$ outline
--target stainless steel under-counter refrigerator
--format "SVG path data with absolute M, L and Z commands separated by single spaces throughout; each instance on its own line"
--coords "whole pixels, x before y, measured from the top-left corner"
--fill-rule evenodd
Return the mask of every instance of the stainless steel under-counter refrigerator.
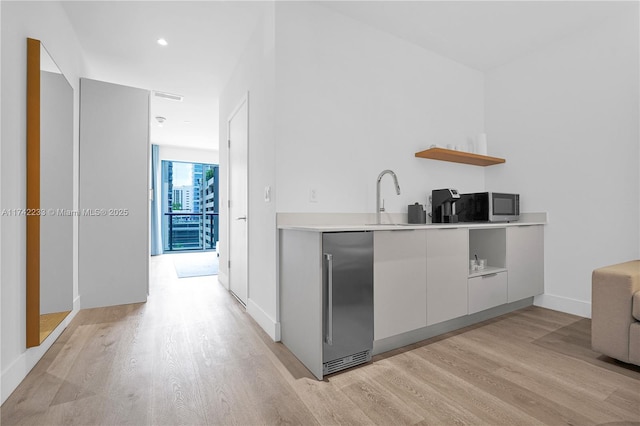
M 322 294 L 323 302 L 322 326 L 323 330 L 323 375 L 330 374 L 371 360 L 374 334 L 373 299 L 373 232 L 348 232 L 322 233 L 323 270 Z

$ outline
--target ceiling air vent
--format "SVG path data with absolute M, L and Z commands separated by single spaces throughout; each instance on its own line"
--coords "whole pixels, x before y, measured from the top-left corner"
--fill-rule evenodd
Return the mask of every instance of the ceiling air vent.
M 154 91 L 154 95 L 159 98 L 175 101 L 182 102 L 184 97 L 181 95 L 173 94 L 165 92 L 158 91 Z

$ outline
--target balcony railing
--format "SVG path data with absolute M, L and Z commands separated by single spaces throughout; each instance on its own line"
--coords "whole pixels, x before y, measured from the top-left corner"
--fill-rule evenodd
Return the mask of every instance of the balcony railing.
M 176 251 L 195 250 L 213 250 L 218 239 L 218 213 L 173 213 L 165 213 L 167 231 L 164 246 L 164 252 Z

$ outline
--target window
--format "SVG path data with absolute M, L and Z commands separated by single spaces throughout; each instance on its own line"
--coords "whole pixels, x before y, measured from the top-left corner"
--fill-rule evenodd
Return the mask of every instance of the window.
M 170 252 L 186 250 L 211 250 L 216 248 L 218 237 L 218 206 L 219 202 L 218 177 L 218 165 L 214 164 L 192 163 L 162 160 L 162 164 L 163 248 L 164 252 Z

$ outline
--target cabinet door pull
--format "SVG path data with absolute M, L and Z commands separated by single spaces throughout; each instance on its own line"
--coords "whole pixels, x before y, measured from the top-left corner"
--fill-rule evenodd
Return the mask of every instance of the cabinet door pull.
M 328 304 L 327 313 L 327 328 L 326 333 L 325 340 L 328 345 L 332 345 L 333 335 L 333 276 L 333 258 L 332 254 L 326 253 L 324 254 L 327 264 L 327 299 Z
M 493 277 L 498 275 L 498 273 L 491 273 L 493 274 L 482 275 L 483 280 L 485 278 Z

